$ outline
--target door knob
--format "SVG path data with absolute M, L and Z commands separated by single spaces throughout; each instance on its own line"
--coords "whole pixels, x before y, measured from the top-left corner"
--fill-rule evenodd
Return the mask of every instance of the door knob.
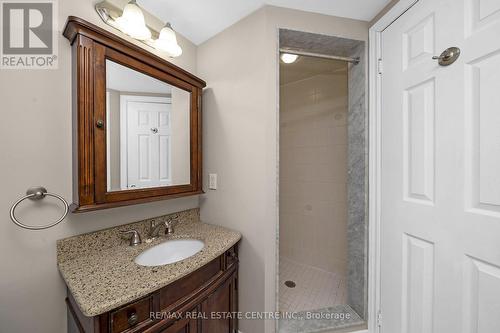
M 444 66 L 448 66 L 452 64 L 459 58 L 461 51 L 458 47 L 451 47 L 447 49 L 439 56 L 433 56 L 432 59 L 434 60 L 438 60 L 439 65 Z
M 151 130 L 154 134 L 158 133 L 158 129 L 156 128 L 151 128 Z

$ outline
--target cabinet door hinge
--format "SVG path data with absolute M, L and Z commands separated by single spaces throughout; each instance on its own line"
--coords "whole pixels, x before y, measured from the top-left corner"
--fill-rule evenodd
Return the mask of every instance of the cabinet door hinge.
M 377 314 L 377 326 L 380 328 L 382 325 L 382 314 L 380 310 L 379 310 Z
M 377 71 L 378 69 L 378 74 L 381 75 L 383 74 L 383 63 L 382 58 L 379 58 L 378 60 Z

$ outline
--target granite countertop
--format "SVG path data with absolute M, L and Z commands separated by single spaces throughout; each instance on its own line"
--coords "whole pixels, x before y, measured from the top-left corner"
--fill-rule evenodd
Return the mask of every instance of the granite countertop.
M 119 230 L 144 229 L 147 220 L 126 226 L 117 227 L 100 232 L 73 237 L 58 241 L 58 267 L 62 276 L 83 314 L 90 317 L 98 315 L 140 298 L 177 280 L 196 270 L 221 255 L 240 240 L 242 234 L 222 227 L 199 222 L 193 217 L 178 224 L 173 235 L 161 237 L 149 243 L 145 241 L 145 233 L 140 233 L 143 238 L 143 244 L 133 247 L 129 246 L 127 241 L 119 240 Z M 203 240 L 206 246 L 198 253 L 184 260 L 171 264 L 161 266 L 147 267 L 137 265 L 133 260 L 139 253 L 168 239 L 180 239 L 191 238 Z M 106 237 L 112 244 L 108 248 L 105 244 Z

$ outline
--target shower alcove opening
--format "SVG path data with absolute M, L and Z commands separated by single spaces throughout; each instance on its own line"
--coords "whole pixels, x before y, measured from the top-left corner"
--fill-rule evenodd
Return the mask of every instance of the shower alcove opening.
M 294 314 L 294 318 L 287 317 L 279 320 L 278 329 L 279 333 L 348 332 L 366 328 L 367 304 L 367 149 L 366 46 L 364 41 L 360 41 L 291 30 L 280 29 L 280 50 L 300 54 L 296 61 L 288 64 L 280 60 L 279 161 L 279 218 L 278 311 Z M 349 59 L 359 59 L 359 61 L 345 61 Z

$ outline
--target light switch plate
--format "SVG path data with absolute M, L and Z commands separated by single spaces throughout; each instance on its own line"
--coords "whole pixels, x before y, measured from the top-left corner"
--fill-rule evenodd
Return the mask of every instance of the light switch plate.
M 212 190 L 216 190 L 217 188 L 217 174 L 209 174 L 209 189 Z

